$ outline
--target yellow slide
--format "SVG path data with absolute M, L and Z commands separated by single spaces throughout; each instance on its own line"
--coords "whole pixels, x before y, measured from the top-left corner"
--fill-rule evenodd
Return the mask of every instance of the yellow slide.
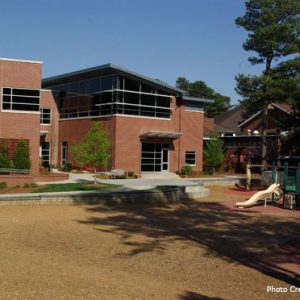
M 278 194 L 280 194 L 280 190 L 279 188 L 280 184 L 277 184 L 275 183 L 271 185 L 265 190 L 260 191 L 254 194 L 251 198 L 244 202 L 236 202 L 236 206 L 241 208 L 245 208 L 250 207 L 257 203 L 260 200 L 265 200 L 265 205 L 266 207 L 266 203 L 267 197 L 270 197 L 273 193 Z

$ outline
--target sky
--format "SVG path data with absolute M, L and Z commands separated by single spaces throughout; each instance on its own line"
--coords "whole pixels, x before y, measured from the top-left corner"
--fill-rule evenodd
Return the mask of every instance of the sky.
M 177 77 L 185 77 L 190 81 L 201 80 L 216 91 L 231 98 L 232 104 L 236 104 L 240 98 L 235 91 L 235 76 L 240 73 L 247 74 L 255 74 L 261 71 L 260 66 L 251 66 L 247 59 L 252 54 L 243 50 L 242 45 L 247 37 L 247 32 L 235 25 L 235 19 L 245 13 L 244 0 L 59 0 L 1 0 L 0 33 L 0 57 L 43 61 L 43 78 L 108 63 L 112 63 L 153 78 L 159 79 L 175 86 Z

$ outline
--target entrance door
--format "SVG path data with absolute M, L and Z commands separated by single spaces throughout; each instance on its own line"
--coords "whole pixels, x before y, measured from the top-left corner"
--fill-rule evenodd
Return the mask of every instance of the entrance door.
M 40 155 L 42 162 L 41 160 L 41 165 L 46 168 L 48 168 L 50 164 L 50 142 L 40 141 Z
M 153 143 L 142 143 L 141 156 L 141 172 L 168 172 L 169 170 L 169 145 L 167 144 Z
M 162 163 L 161 161 L 162 166 L 161 168 L 162 172 L 169 172 L 169 149 L 168 145 L 162 145 Z

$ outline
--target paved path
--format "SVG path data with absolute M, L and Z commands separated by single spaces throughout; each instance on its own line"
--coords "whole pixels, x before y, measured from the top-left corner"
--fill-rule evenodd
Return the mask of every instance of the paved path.
M 200 185 L 201 180 L 197 179 L 192 180 L 180 179 L 163 179 L 158 179 L 98 179 L 97 181 L 102 183 L 122 185 L 122 186 L 132 188 L 139 189 L 148 188 L 152 188 L 156 186 L 191 186 Z M 94 182 L 93 174 L 87 173 L 82 174 L 78 174 L 70 173 L 70 176 L 68 180 L 61 181 L 57 182 L 38 182 L 37 184 L 41 185 L 48 184 L 74 183 L 90 183 Z

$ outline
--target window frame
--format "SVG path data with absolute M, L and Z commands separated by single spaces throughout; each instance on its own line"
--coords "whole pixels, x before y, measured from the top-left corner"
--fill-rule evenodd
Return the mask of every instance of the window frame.
M 63 166 L 68 160 L 68 142 L 66 141 L 62 141 L 61 144 L 61 166 Z M 65 153 L 64 151 L 65 148 Z
M 187 150 L 189 151 L 185 151 L 185 164 L 188 165 L 192 166 L 196 166 L 196 151 L 194 150 Z M 194 156 L 194 158 L 188 158 L 188 160 L 194 160 L 194 163 L 191 163 L 187 162 L 187 155 L 191 155 L 192 153 Z
M 40 114 L 40 98 L 41 96 L 40 89 L 21 88 L 13 87 L 2 87 L 1 90 L 1 112 L 16 113 Z M 27 98 L 31 99 L 31 100 L 35 99 L 39 103 L 14 102 L 14 97 L 16 98 L 21 97 L 26 99 Z M 14 104 L 16 106 L 21 105 L 19 106 L 24 105 L 28 106 L 37 107 L 37 109 L 35 110 L 25 110 L 27 109 L 21 110 L 15 109 L 13 108 Z M 18 94 L 19 93 L 14 93 L 14 90 L 19 91 L 26 90 L 34 92 L 37 92 L 38 95 L 27 95 L 22 93 Z M 4 104 L 9 104 L 9 108 L 3 108 Z M 4 102 L 4 97 L 9 97 L 9 101 L 5 100 Z M 10 90 L 10 92 L 9 93 L 4 90 Z
M 41 109 L 40 107 L 40 124 L 43 125 L 47 125 L 45 126 L 49 125 L 47 126 L 51 125 L 51 108 L 46 107 L 42 107 Z M 45 116 L 44 118 L 44 116 L 45 114 L 49 114 L 49 123 L 44 123 Z M 49 110 L 49 113 L 45 113 L 44 111 L 45 110 Z M 46 119 L 48 119 L 47 117 Z

